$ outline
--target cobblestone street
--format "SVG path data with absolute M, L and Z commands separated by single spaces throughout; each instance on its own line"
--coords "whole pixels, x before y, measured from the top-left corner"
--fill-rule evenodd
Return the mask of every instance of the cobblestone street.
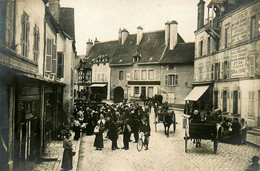
M 138 152 L 135 143 L 131 142 L 129 143 L 130 149 L 126 151 L 122 149 L 114 151 L 111 150 L 111 140 L 104 141 L 104 149 L 101 151 L 97 151 L 93 146 L 95 136 L 83 136 L 79 156 L 79 161 L 77 170 L 228 170 L 228 171 L 232 170 L 237 171 L 246 169 L 250 163 L 252 156 L 256 155 L 260 156 L 260 149 L 250 145 L 235 145 L 220 143 L 219 142 L 217 154 L 214 154 L 213 143 L 209 140 L 202 140 L 201 147 L 196 149 L 192 141 L 188 140 L 188 152 L 185 154 L 184 145 L 184 130 L 182 124 L 182 112 L 176 110 L 177 124 L 177 128 L 175 133 L 172 132 L 173 130 L 171 126 L 169 139 L 164 134 L 163 123 L 157 124 L 157 132 L 154 131 L 154 124 L 150 124 L 152 129 L 149 146 L 149 150 Z M 118 146 L 119 148 L 123 147 L 123 139 L 121 134 L 118 140 Z M 153 114 L 152 112 L 151 120 L 153 123 Z M 132 134 L 131 139 L 134 139 Z

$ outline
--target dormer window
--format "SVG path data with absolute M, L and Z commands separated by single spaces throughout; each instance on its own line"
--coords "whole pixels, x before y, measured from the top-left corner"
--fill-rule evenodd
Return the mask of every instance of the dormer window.
M 134 64 L 135 63 L 139 62 L 140 58 L 139 56 L 134 56 L 133 59 Z
M 133 56 L 133 63 L 136 63 L 140 61 L 141 56 L 142 55 L 137 53 L 137 51 Z

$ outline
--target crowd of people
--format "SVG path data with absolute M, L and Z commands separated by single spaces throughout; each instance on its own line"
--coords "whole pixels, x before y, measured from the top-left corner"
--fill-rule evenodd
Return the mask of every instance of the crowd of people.
M 78 140 L 80 137 L 80 131 L 89 135 L 95 135 L 94 146 L 97 150 L 101 150 L 104 148 L 103 141 L 104 140 L 103 135 L 112 141 L 112 145 L 111 149 L 114 150 L 119 149 L 117 143 L 118 137 L 121 133 L 123 136 L 123 141 L 124 145 L 123 149 L 128 150 L 129 148 L 129 143 L 131 140 L 131 134 L 135 135 L 134 136 L 134 144 L 139 140 L 139 132 L 144 132 L 145 138 L 145 144 L 146 150 L 148 149 L 149 139 L 151 129 L 149 124 L 150 112 L 148 105 L 144 110 L 138 103 L 134 104 L 120 103 L 110 104 L 105 104 L 101 106 L 91 106 L 75 108 L 73 114 L 73 118 L 74 122 L 73 129 L 75 132 L 74 140 Z

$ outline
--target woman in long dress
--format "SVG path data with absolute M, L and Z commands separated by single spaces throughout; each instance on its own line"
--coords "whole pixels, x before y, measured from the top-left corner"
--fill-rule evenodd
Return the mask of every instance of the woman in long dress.
M 63 146 L 64 150 L 63 155 L 62 165 L 61 168 L 63 168 L 65 170 L 71 170 L 72 168 L 72 157 L 73 159 L 72 150 L 72 141 L 70 139 L 71 135 L 69 132 L 66 136 L 66 137 L 63 142 Z
M 94 147 L 96 147 L 96 150 L 102 150 L 103 147 L 104 149 L 103 140 L 103 124 L 101 123 L 102 124 L 97 123 L 97 125 L 94 130 L 94 134 L 96 135 L 94 142 Z

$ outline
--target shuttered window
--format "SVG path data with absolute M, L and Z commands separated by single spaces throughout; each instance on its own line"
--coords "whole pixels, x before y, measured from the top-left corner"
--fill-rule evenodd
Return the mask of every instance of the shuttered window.
M 34 56 L 33 57 L 34 61 L 37 62 L 39 57 L 39 46 L 40 40 L 39 29 L 37 25 L 35 25 L 34 30 L 34 41 L 33 52 Z
M 30 26 L 29 25 L 29 17 L 27 13 L 26 15 L 25 11 L 22 16 L 22 27 L 21 42 L 21 48 L 22 48 L 21 50 L 22 56 L 27 57 L 28 57 L 29 45 L 29 30 Z
M 52 39 L 48 39 L 47 37 L 47 47 L 46 62 L 46 72 L 51 72 L 52 71 L 51 66 L 52 68 Z
M 63 78 L 64 76 L 64 54 L 62 52 L 58 52 L 57 55 L 57 77 L 59 78 Z
M 57 68 L 57 56 L 56 58 L 57 55 L 57 51 L 56 53 L 57 46 L 53 43 L 53 39 L 52 41 L 52 73 L 56 74 Z

